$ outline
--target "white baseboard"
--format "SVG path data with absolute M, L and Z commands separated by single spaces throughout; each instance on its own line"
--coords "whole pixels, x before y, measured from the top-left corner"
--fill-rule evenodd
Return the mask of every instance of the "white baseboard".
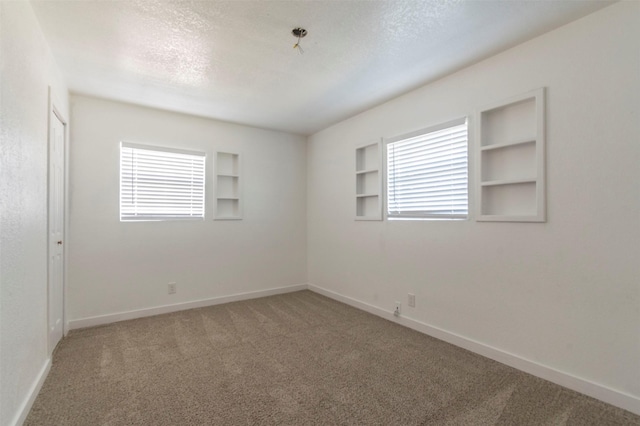
M 447 331 L 416 320 L 401 316 L 396 318 L 391 311 L 387 311 L 380 308 L 311 284 L 307 288 L 312 291 L 375 315 L 473 352 L 525 372 L 629 411 L 636 414 L 640 415 L 640 398 L 580 378 L 544 365 L 526 359 L 471 339 Z
M 51 358 L 47 358 L 26 396 L 14 418 L 9 424 L 12 426 L 21 426 L 26 419 L 34 403 L 36 398 L 40 391 L 45 380 L 49 373 L 51 366 Z
M 67 329 L 70 330 L 112 323 L 120 321 L 133 319 L 157 315 L 185 310 L 210 306 L 238 301 L 252 299 L 274 295 L 298 291 L 308 289 L 306 284 L 289 286 L 236 294 L 232 295 L 194 301 L 130 311 L 71 320 L 68 323 Z

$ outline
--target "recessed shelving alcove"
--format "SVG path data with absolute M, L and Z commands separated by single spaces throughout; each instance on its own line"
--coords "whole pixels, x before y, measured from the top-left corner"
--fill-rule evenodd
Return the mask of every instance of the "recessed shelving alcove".
M 358 146 L 355 151 L 356 157 L 355 173 L 356 185 L 356 220 L 382 220 L 382 168 L 381 141 L 377 141 Z
M 545 183 L 544 90 L 542 88 L 484 108 L 478 112 L 476 121 L 478 125 L 476 149 L 477 221 L 546 222 Z
M 214 179 L 214 191 L 215 195 L 214 200 L 214 220 L 242 220 L 241 162 L 239 153 L 215 152 Z

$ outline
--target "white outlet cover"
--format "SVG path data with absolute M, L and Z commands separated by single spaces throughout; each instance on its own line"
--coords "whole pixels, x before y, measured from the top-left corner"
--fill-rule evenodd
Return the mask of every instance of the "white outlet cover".
M 408 293 L 408 306 L 411 307 L 415 307 L 415 294 Z

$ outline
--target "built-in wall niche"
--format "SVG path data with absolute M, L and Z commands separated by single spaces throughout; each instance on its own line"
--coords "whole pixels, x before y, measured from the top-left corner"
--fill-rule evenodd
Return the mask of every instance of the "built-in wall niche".
M 545 159 L 544 90 L 543 88 L 486 107 L 478 112 L 476 121 L 478 125 L 476 149 L 477 221 L 501 221 L 542 222 L 546 221 L 545 190 Z
M 240 154 L 236 153 L 222 152 L 215 152 L 214 177 L 214 220 L 238 220 L 242 219 L 241 162 Z
M 382 163 L 381 140 L 377 141 L 371 142 L 356 147 L 355 154 L 356 206 L 355 220 L 382 220 Z

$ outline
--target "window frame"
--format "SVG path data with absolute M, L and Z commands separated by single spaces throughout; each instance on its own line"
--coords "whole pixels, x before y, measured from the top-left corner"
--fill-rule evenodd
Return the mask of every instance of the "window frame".
M 202 151 L 193 150 L 169 147 L 158 145 L 151 145 L 125 141 L 124 140 L 119 142 L 119 152 L 118 163 L 119 171 L 118 175 L 119 181 L 119 190 L 118 194 L 119 222 L 126 222 L 170 221 L 201 221 L 206 220 L 207 200 L 206 192 L 207 168 L 208 156 L 206 152 Z M 202 158 L 202 215 L 192 216 L 181 216 L 169 214 L 163 215 L 157 215 L 123 216 L 123 148 L 129 148 L 150 151 L 196 156 Z
M 461 117 L 443 122 L 417 130 L 388 138 L 383 138 L 383 170 L 384 174 L 383 183 L 383 197 L 384 206 L 383 210 L 384 220 L 393 221 L 469 221 L 472 217 L 472 193 L 471 189 L 472 181 L 472 154 L 471 150 L 472 130 L 472 120 L 470 115 L 466 115 Z M 467 174 L 466 186 L 467 198 L 467 214 L 464 216 L 432 214 L 412 214 L 408 213 L 402 214 L 389 214 L 389 180 L 388 157 L 388 145 L 398 142 L 466 123 L 467 130 L 466 147 L 467 166 L 466 164 Z

